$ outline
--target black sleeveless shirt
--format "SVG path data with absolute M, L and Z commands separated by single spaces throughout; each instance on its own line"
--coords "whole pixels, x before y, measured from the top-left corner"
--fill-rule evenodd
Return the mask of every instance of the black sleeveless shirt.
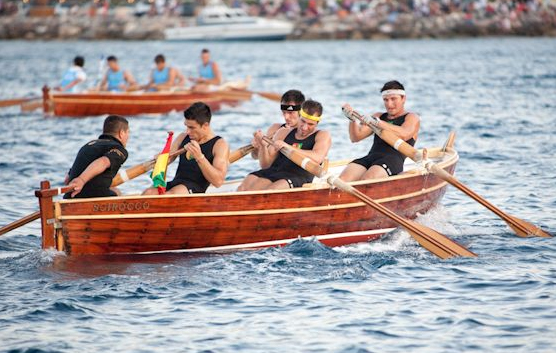
M 405 160 L 405 156 L 391 146 L 375 134 L 373 144 L 368 154 L 372 154 L 376 153 L 379 154 L 392 155 Z M 404 114 L 394 119 L 388 119 L 388 113 L 384 113 L 378 118 L 383 121 L 397 126 L 401 126 L 405 121 L 406 117 L 409 113 Z M 415 144 L 415 140 L 413 137 L 405 141 L 412 146 Z
M 174 180 L 190 181 L 199 185 L 204 193 L 210 184 L 203 174 L 197 162 L 192 155 L 187 152 L 180 155 L 179 159 L 179 163 Z M 208 141 L 200 145 L 201 151 L 211 165 L 214 159 L 213 148 L 215 144 L 222 137 L 216 136 Z M 190 137 L 186 136 L 178 148 L 182 148 L 191 141 Z
M 293 162 L 281 153 L 279 153 L 269 169 L 273 169 L 277 171 L 283 171 L 290 172 L 308 179 L 312 180 L 313 176 L 311 173 L 305 170 Z M 297 128 L 289 132 L 284 141 L 295 148 L 306 150 L 312 150 L 315 144 L 318 131 L 312 134 L 306 138 L 302 140 L 297 139 L 295 135 L 297 131 Z

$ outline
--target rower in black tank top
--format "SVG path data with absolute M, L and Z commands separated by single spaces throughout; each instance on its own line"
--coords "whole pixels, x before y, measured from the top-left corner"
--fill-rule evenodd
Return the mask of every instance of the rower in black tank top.
M 294 163 L 280 152 L 270 167 L 251 173 L 256 176 L 267 179 L 273 182 L 283 179 L 286 180 L 291 188 L 296 187 L 301 187 L 303 184 L 312 182 L 314 176 Z M 297 129 L 292 129 L 283 141 L 296 148 L 304 150 L 312 150 L 316 142 L 317 131 L 301 141 L 295 137 Z
M 389 176 L 396 175 L 402 172 L 404 161 L 406 157 L 383 140 L 379 136 L 375 134 L 372 146 L 368 154 L 364 157 L 357 159 L 351 162 L 364 166 L 367 169 L 374 165 L 380 165 L 387 172 Z M 402 126 L 409 112 L 393 119 L 388 119 L 388 113 L 383 113 L 379 118 L 380 120 L 398 126 Z M 405 141 L 412 146 L 416 143 L 413 137 Z
M 190 193 L 204 193 L 210 184 L 203 174 L 196 160 L 188 153 L 180 154 L 178 167 L 174 178 L 171 182 L 167 183 L 167 191 L 177 185 L 183 185 L 188 189 Z M 212 164 L 214 159 L 213 149 L 215 144 L 222 137 L 216 136 L 208 141 L 200 145 L 201 151 L 210 164 Z M 178 148 L 182 148 L 191 141 L 190 137 L 186 136 Z

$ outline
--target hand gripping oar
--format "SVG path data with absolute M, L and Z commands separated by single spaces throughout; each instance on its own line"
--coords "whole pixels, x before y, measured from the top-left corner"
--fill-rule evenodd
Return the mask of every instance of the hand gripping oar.
M 401 139 L 391 131 L 383 129 L 377 128 L 375 118 L 371 118 L 367 119 L 360 114 L 354 111 L 348 112 L 342 109 L 345 116 L 349 119 L 356 119 L 370 128 L 384 141 L 404 155 L 416 162 L 422 162 L 427 170 L 460 190 L 484 206 L 505 221 L 508 225 L 518 236 L 523 237 L 537 236 L 542 237 L 551 237 L 551 235 L 534 225 L 518 218 L 507 214 L 477 194 L 459 181 L 459 180 L 431 161 L 423 158 L 423 154 L 412 146 Z
M 406 229 L 411 236 L 423 247 L 435 255 L 443 259 L 450 258 L 456 256 L 475 257 L 477 255 L 458 243 L 432 229 L 398 215 L 384 206 L 378 203 L 352 186 L 339 179 L 338 176 L 325 176 L 328 183 L 352 195 L 360 200 L 367 205 L 391 219 Z M 296 149 L 288 145 L 284 145 L 280 150 L 285 156 L 304 169 L 319 177 L 323 177 L 323 170 L 317 163 L 299 153 Z M 262 138 L 267 142 L 274 145 L 274 141 L 267 137 Z

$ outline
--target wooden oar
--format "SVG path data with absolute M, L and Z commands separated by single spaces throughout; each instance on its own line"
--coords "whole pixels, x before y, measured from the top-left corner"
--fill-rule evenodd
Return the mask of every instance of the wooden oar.
M 513 216 L 507 214 L 470 189 L 459 181 L 452 175 L 429 160 L 423 160 L 422 153 L 401 139 L 391 131 L 378 128 L 360 114 L 354 111 L 350 112 L 343 111 L 347 118 L 351 116 L 372 129 L 380 138 L 404 155 L 416 162 L 423 162 L 426 169 L 460 190 L 484 206 L 505 221 L 508 225 L 518 236 L 523 237 L 537 236 L 542 237 L 550 237 L 552 236 L 540 228 L 530 223 Z
M 35 110 L 43 107 L 43 100 L 41 99 L 35 99 L 23 103 L 20 105 L 21 109 L 22 112 L 26 112 L 33 111 Z
M 329 184 L 337 187 L 341 190 L 350 194 L 357 198 L 380 213 L 393 220 L 404 228 L 423 247 L 435 255 L 443 259 L 450 258 L 455 256 L 474 257 L 477 255 L 458 243 L 432 229 L 400 216 L 372 199 L 352 186 L 339 179 L 339 177 L 330 175 L 325 178 Z M 299 153 L 296 149 L 287 145 L 280 149 L 285 156 L 304 169 L 319 177 L 323 177 L 323 170 L 317 163 Z M 270 144 L 274 144 L 274 141 L 267 137 L 262 138 Z
M 152 159 L 142 163 L 131 167 L 121 171 L 113 178 L 112 182 L 111 187 L 115 187 L 129 180 L 131 180 L 153 169 L 157 159 Z M 169 154 L 169 158 L 174 158 L 186 152 L 185 148 L 181 148 Z
M 248 154 L 254 151 L 256 149 L 250 144 L 239 148 L 236 150 L 230 153 L 229 158 L 229 163 L 231 164 L 242 158 Z
M 281 100 L 282 95 L 277 93 L 269 92 L 251 91 L 254 94 L 258 95 L 262 97 L 273 101 L 280 102 Z
M 40 218 L 40 213 L 41 212 L 37 211 L 33 213 L 26 216 L 7 225 L 1 228 L 0 229 L 0 235 L 2 235 L 10 231 L 20 227 L 35 220 Z
M 13 106 L 16 105 L 20 105 L 26 102 L 37 99 L 39 97 L 27 97 L 25 98 L 17 98 L 4 100 L 0 100 L 0 108 Z

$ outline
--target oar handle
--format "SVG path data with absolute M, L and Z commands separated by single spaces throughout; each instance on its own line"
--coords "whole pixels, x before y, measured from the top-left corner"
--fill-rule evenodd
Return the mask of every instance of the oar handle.
M 145 173 L 154 168 L 155 162 L 156 164 L 156 159 L 152 159 L 142 163 L 123 170 L 120 170 L 118 174 L 113 178 L 112 182 L 111 187 L 115 187 L 125 182 L 135 178 Z M 169 154 L 169 158 L 173 158 L 181 154 L 185 153 L 185 148 L 181 148 Z
M 270 138 L 266 136 L 263 136 L 263 140 L 276 148 L 289 159 L 303 169 L 309 172 L 318 177 L 322 177 L 325 173 L 325 172 L 322 166 L 302 154 L 294 148 L 287 144 L 280 148 L 276 145 L 275 141 Z
M 41 212 L 37 211 L 24 217 L 5 226 L 1 228 L 0 229 L 0 235 L 2 235 L 13 230 L 33 221 L 40 218 L 40 213 Z
M 370 120 L 359 113 L 355 111 L 348 111 L 342 108 L 344 115 L 349 119 L 353 121 L 354 119 L 359 121 L 363 124 L 371 128 L 375 134 L 376 134 L 383 140 L 404 155 L 409 158 L 416 162 L 419 162 L 423 160 L 423 153 L 412 146 L 392 132 L 388 130 L 382 129 L 378 127 L 376 122 Z
M 230 153 L 229 158 L 229 163 L 231 164 L 242 158 L 248 154 L 254 151 L 256 149 L 250 144 L 242 147 Z

